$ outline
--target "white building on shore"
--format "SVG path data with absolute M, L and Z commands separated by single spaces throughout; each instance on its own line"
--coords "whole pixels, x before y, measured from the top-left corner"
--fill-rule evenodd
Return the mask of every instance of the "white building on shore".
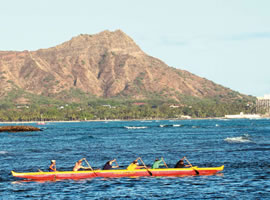
M 256 106 L 256 112 L 259 113 L 266 113 L 270 114 L 270 94 L 266 95 L 262 96 L 264 97 L 257 97 Z
M 225 115 L 225 118 L 232 119 L 241 119 L 241 118 L 256 119 L 260 118 L 262 117 L 258 114 L 245 114 L 242 112 L 238 115 Z

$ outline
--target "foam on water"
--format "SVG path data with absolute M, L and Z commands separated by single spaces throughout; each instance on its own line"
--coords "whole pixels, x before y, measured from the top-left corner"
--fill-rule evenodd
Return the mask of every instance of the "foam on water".
M 130 129 L 144 129 L 149 128 L 145 126 L 139 127 L 131 126 L 133 127 L 129 126 L 125 126 L 125 128 Z
M 180 127 L 182 125 L 180 124 L 174 124 L 173 127 Z
M 248 134 L 244 134 L 246 135 L 235 137 L 228 137 L 223 140 L 230 143 L 248 143 L 252 142 L 250 139 L 249 135 Z
M 168 125 L 162 124 L 158 126 L 162 127 L 168 127 Z
M 164 127 L 179 127 L 183 125 L 179 124 L 171 124 L 173 125 L 167 124 L 161 124 L 158 126 L 163 128 Z
M 6 151 L 0 151 L 0 154 L 8 154 L 8 152 Z

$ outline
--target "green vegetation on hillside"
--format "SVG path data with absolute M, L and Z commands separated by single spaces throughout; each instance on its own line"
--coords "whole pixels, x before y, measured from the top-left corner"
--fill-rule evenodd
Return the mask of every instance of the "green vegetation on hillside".
M 0 121 L 37 121 L 42 120 L 49 121 L 54 120 L 58 121 L 65 120 L 106 120 L 120 119 L 124 120 L 139 119 L 164 119 L 181 118 L 181 116 L 190 116 L 194 118 L 222 117 L 227 114 L 237 114 L 241 112 L 248 113 L 254 113 L 255 111 L 253 98 L 233 101 L 223 102 L 217 98 L 209 99 L 200 99 L 192 97 L 182 96 L 181 99 L 182 99 L 181 103 L 171 100 L 157 99 L 151 100 L 137 101 L 130 99 L 113 98 L 109 99 L 100 99 L 92 97 L 88 97 L 76 90 L 73 90 L 68 93 L 62 93 L 62 101 L 49 97 L 40 96 L 27 93 L 18 90 L 9 93 L 4 99 L 0 100 Z M 15 101 L 19 98 L 23 98 L 27 99 L 27 103 L 19 104 Z M 67 100 L 74 98 L 80 99 L 80 103 L 73 103 Z

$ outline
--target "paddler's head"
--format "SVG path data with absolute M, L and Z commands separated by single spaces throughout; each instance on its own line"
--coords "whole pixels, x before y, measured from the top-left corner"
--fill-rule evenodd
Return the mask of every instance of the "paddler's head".
M 55 160 L 51 160 L 51 163 L 56 163 L 56 161 Z

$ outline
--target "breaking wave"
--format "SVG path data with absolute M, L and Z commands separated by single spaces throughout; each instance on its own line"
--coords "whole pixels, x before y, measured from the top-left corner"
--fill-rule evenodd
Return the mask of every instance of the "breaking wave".
M 140 127 L 130 126 L 125 126 L 126 129 L 145 129 L 149 127 L 144 126 Z
M 161 127 L 179 127 L 183 125 L 180 124 L 174 124 L 170 125 L 166 124 L 162 124 L 158 126 Z
M 8 152 L 6 151 L 0 151 L 0 154 L 8 154 Z
M 162 127 L 168 127 L 170 125 L 166 125 L 162 124 L 158 126 Z
M 180 127 L 182 125 L 180 124 L 174 124 L 173 127 Z
M 242 135 L 244 136 L 234 137 L 228 137 L 223 140 L 230 143 L 246 143 L 253 142 L 250 140 L 250 136 L 247 134 Z

